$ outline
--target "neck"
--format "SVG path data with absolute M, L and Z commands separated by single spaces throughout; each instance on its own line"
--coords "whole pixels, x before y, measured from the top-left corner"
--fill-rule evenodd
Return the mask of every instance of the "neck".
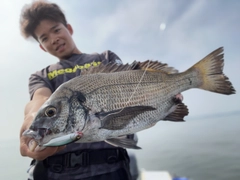
M 76 48 L 73 52 L 73 54 L 82 54 L 82 52 L 78 49 Z
M 82 53 L 79 49 L 75 48 L 77 49 L 73 49 L 75 50 L 68 56 L 63 57 L 59 58 L 60 61 L 63 60 L 67 59 L 73 55 L 74 54 L 82 54 Z

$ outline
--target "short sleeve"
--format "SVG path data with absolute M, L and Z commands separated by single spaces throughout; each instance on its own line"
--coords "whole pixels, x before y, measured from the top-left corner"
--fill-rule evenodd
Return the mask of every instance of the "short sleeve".
M 118 55 L 117 55 L 113 52 L 109 50 L 106 51 L 101 54 L 103 55 L 105 60 L 107 60 L 108 63 L 111 63 L 122 64 L 122 60 L 120 59 Z
M 37 73 L 31 75 L 29 79 L 29 89 L 30 99 L 32 99 L 34 94 L 36 90 L 43 87 L 47 87 L 48 88 L 53 92 L 52 86 L 51 85 L 48 79 L 43 77 L 42 75 L 41 77 L 41 72 L 37 72 Z

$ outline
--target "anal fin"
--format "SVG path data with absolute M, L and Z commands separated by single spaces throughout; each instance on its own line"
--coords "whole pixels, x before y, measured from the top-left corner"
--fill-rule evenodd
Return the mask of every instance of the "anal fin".
M 117 147 L 127 148 L 132 149 L 142 149 L 138 146 L 137 145 L 137 141 L 136 141 L 133 139 L 128 139 L 127 136 L 121 136 L 121 137 L 109 139 L 105 140 L 105 142 Z
M 188 115 L 189 111 L 188 113 L 188 109 L 186 105 L 182 103 L 180 103 L 175 106 L 177 106 L 175 110 L 176 111 L 174 111 L 168 115 L 162 120 L 164 120 L 168 121 L 181 122 L 186 121 L 183 118 Z

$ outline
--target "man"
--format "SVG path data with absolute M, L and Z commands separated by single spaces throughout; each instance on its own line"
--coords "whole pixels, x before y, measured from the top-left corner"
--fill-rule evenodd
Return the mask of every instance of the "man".
M 32 37 L 38 42 L 42 50 L 58 58 L 59 62 L 51 65 L 31 75 L 29 82 L 29 91 L 31 101 L 25 106 L 25 118 L 20 131 L 20 151 L 23 156 L 27 156 L 34 159 L 28 173 L 33 173 L 34 180 L 41 179 L 41 180 L 48 179 L 65 179 L 80 179 L 89 180 L 102 179 L 115 180 L 122 179 L 126 180 L 131 179 L 129 168 L 129 159 L 126 150 L 112 146 L 104 142 L 80 144 L 72 144 L 61 147 L 48 147 L 43 150 L 37 148 L 32 152 L 29 147 L 32 145 L 32 139 L 22 136 L 22 133 L 29 128 L 37 111 L 40 107 L 51 95 L 59 85 L 75 77 L 80 75 L 81 69 L 94 65 L 95 66 L 101 63 L 117 63 L 121 62 L 119 57 L 111 51 L 106 51 L 100 54 L 86 54 L 81 52 L 77 47 L 72 38 L 73 30 L 70 24 L 67 23 L 65 16 L 57 4 L 42 1 L 34 1 L 33 3 L 23 8 L 20 21 L 20 25 L 22 34 L 25 38 Z M 114 157 L 114 162 L 108 160 Z M 32 179 L 31 175 L 28 179 Z

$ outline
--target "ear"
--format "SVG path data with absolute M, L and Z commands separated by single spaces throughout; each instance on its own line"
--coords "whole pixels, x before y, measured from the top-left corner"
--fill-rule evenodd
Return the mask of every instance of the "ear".
M 73 34 L 73 29 L 71 25 L 69 24 L 67 24 L 67 28 L 71 35 Z
M 46 52 L 46 51 L 42 45 L 40 43 L 39 46 L 42 50 Z

